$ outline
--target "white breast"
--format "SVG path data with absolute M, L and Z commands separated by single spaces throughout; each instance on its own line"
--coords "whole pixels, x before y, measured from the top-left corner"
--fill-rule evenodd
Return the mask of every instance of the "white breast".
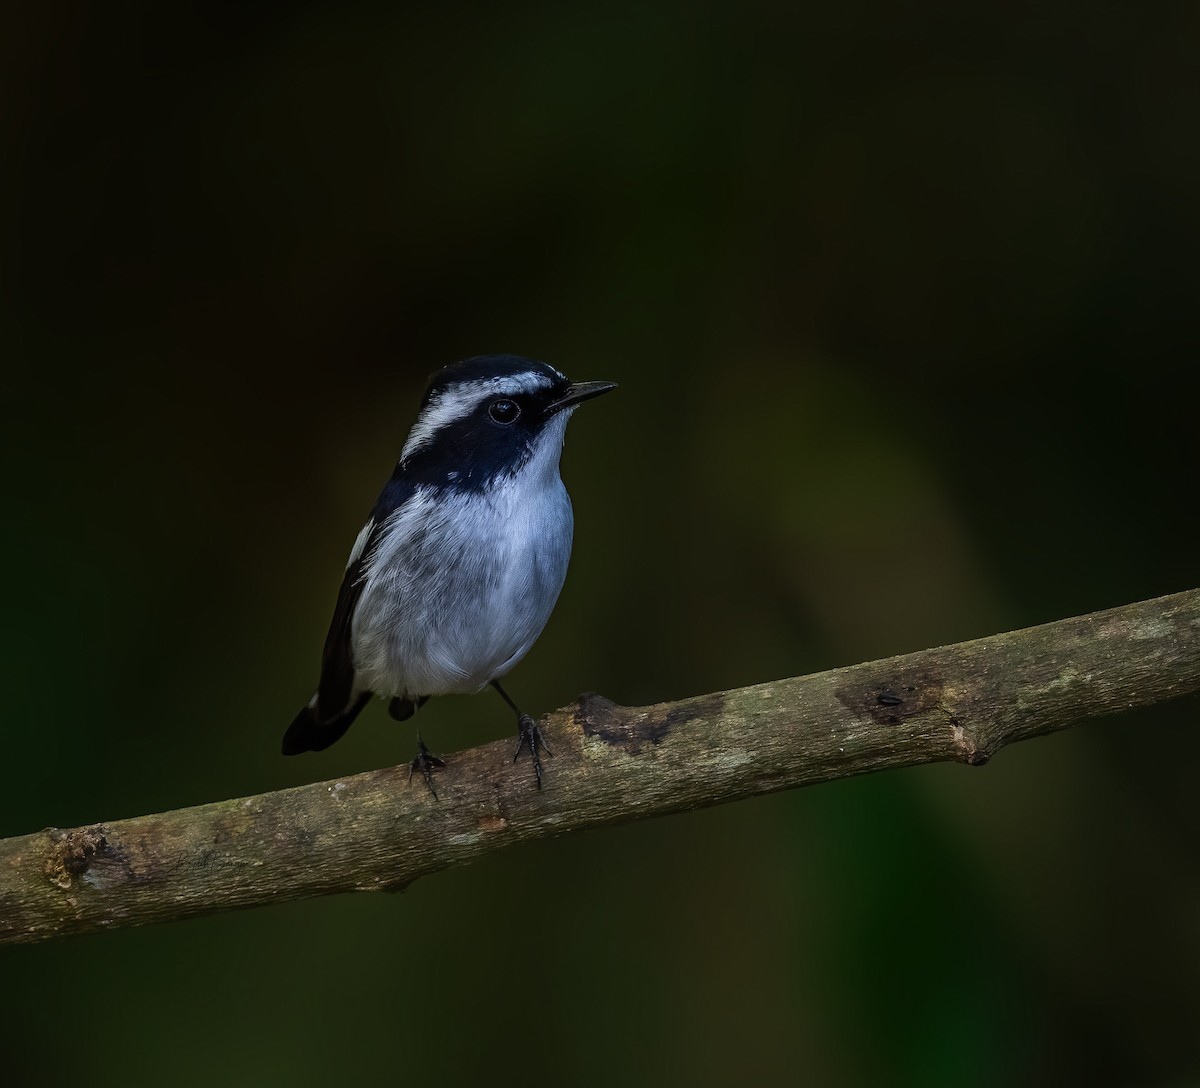
M 472 693 L 507 673 L 529 650 L 547 622 L 566 577 L 574 524 L 570 501 L 557 471 L 561 440 L 553 444 L 553 465 L 539 464 L 537 456 L 518 474 L 483 492 L 460 493 L 422 489 L 392 519 L 368 563 L 352 630 L 357 689 L 387 697 Z

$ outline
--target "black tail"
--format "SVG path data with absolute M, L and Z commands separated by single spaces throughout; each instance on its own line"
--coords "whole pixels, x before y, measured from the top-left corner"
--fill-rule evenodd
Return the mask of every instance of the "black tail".
M 326 721 L 318 721 L 314 707 L 310 705 L 302 709 L 285 732 L 282 743 L 282 754 L 293 755 L 308 751 L 323 751 L 343 736 L 371 697 L 371 693 L 365 691 L 344 713 Z

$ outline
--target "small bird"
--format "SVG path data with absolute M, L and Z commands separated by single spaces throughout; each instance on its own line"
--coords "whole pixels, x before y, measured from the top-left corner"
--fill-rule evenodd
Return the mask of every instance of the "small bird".
M 533 719 L 519 709 L 498 682 L 526 655 L 546 624 L 565 580 L 573 536 L 573 511 L 559 468 L 567 421 L 581 403 L 615 389 L 610 381 L 573 383 L 549 364 L 511 355 L 487 355 L 454 363 L 433 374 L 397 465 L 352 548 L 326 639 L 318 690 L 286 730 L 281 748 L 285 755 L 328 748 L 344 734 L 374 694 L 388 699 L 392 718 L 407 721 L 432 695 L 477 693 L 490 683 L 518 717 L 518 742 L 513 762 L 528 745 L 539 789 L 543 777 L 539 749 L 549 752 Z M 418 752 L 409 769 L 420 771 L 433 796 L 432 768 L 445 765 L 418 740 Z

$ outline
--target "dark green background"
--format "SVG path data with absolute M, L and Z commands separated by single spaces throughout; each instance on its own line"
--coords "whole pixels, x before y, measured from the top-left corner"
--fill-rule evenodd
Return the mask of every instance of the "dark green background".
M 591 688 L 627 704 L 670 699 L 964 639 L 1196 585 L 1196 302 L 1200 278 L 1199 21 L 1194 5 L 845 3 L 814 7 L 717 3 L 289 6 L 49 6 L 3 34 L 4 338 L 4 745 L 0 835 L 126 816 L 352 773 L 409 758 L 413 733 L 375 708 L 327 754 L 284 761 L 278 737 L 308 693 L 346 551 L 402 443 L 428 371 L 469 353 L 516 351 L 622 387 L 573 421 L 563 466 L 578 512 L 573 570 L 549 629 L 508 686 L 527 707 L 545 711 Z M 0 953 L 0 1018 L 6 1082 L 59 1084 L 612 1083 L 1187 1084 L 1200 1078 L 1200 833 L 1196 797 L 1196 700 L 1008 749 L 983 770 L 944 766 L 881 775 L 520 849 L 422 881 L 404 896 L 341 897 Z M 448 752 L 508 733 L 509 713 L 491 696 L 433 702 L 420 721 L 431 746 Z

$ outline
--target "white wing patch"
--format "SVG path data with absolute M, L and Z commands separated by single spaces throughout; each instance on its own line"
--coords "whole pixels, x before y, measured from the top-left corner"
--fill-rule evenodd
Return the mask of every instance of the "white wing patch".
M 373 518 L 369 518 L 367 522 L 356 538 L 346 565 L 347 570 L 357 562 L 361 556 L 374 527 L 375 523 Z

